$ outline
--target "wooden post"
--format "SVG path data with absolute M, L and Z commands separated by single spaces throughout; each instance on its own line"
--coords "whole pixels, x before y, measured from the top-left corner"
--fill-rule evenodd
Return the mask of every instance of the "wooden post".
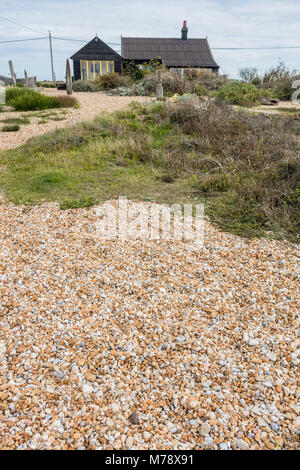
M 162 80 L 162 74 L 161 70 L 157 70 L 156 73 L 156 91 L 157 99 L 162 99 L 164 95 Z
M 52 40 L 51 32 L 49 30 L 49 35 L 50 53 L 51 64 L 52 78 L 53 84 L 56 85 L 56 79 L 54 69 L 53 57 Z
M 67 59 L 66 66 L 66 84 L 67 94 L 70 95 L 72 94 L 72 84 L 71 71 L 70 66 L 69 59 Z
M 17 84 L 15 72 L 14 71 L 13 63 L 10 59 L 9 63 L 8 61 L 9 65 L 11 74 L 12 82 L 13 82 L 13 86 L 16 87 Z
M 29 82 L 28 75 L 26 70 L 24 70 L 25 84 L 28 89 L 29 87 Z

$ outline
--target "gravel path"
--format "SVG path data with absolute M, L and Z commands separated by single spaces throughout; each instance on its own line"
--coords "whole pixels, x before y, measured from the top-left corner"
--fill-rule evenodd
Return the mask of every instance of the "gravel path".
M 148 97 L 116 97 L 108 96 L 104 93 L 77 93 L 72 94 L 80 102 L 80 109 L 67 109 L 66 119 L 59 121 L 50 120 L 45 124 L 39 124 L 40 118 L 30 117 L 30 125 L 22 125 L 18 132 L 1 132 L 1 128 L 5 125 L 0 122 L 0 150 L 15 148 L 25 143 L 28 139 L 54 130 L 60 128 L 71 126 L 81 121 L 86 121 L 95 117 L 103 112 L 113 112 L 127 107 L 133 101 L 137 101 L 143 103 L 152 99 Z M 9 118 L 17 118 L 33 113 L 17 112 L 0 112 L 0 121 Z M 60 95 L 65 95 L 66 91 L 59 91 L 55 89 L 49 89 L 44 93 L 51 96 Z M 55 108 L 52 112 L 59 113 L 61 110 Z M 45 113 L 50 112 L 47 109 Z
M 298 365 L 296 331 L 299 302 L 297 276 L 297 249 L 295 245 L 264 240 L 246 241 L 238 237 L 220 232 L 206 222 L 205 248 L 197 252 L 187 243 L 100 240 L 97 235 L 95 209 L 61 212 L 54 203 L 30 209 L 0 204 L 0 378 L 0 449 L 255 449 L 296 448 L 300 429 L 296 378 Z
M 285 113 L 279 110 L 278 109 L 278 108 L 295 109 L 299 110 L 299 114 L 300 112 L 300 103 L 296 103 L 285 101 L 281 101 L 275 106 L 265 106 L 263 105 L 257 106 L 253 108 L 244 108 L 242 109 L 246 109 L 250 112 L 258 112 L 268 114 L 278 114 L 282 116 L 293 116 L 293 114 L 286 112 Z M 240 109 L 240 107 L 238 106 L 232 106 L 236 109 Z

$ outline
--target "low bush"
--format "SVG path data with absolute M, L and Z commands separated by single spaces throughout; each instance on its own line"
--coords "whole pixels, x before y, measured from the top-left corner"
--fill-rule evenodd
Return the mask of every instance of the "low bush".
M 95 83 L 98 89 L 102 91 L 105 91 L 113 89 L 120 87 L 129 87 L 132 83 L 132 81 L 129 76 L 117 74 L 118 73 L 111 73 L 113 74 L 109 74 L 101 76 L 95 80 Z
M 266 89 L 271 89 L 275 97 L 283 101 L 290 101 L 295 90 L 293 86 L 294 81 L 300 80 L 300 74 L 295 70 L 291 71 L 287 68 L 283 62 L 279 62 L 277 66 L 273 67 L 266 72 L 262 80 L 262 87 Z
M 162 82 L 165 96 L 171 96 L 175 94 L 183 95 L 185 92 L 185 87 L 184 82 L 181 77 L 180 77 L 175 73 L 166 71 L 162 73 Z M 144 88 L 145 95 L 153 95 L 156 91 L 156 76 L 155 72 L 150 74 L 146 75 L 144 79 L 142 80 L 141 84 Z
M 207 96 L 208 94 L 208 89 L 203 85 L 199 83 L 195 86 L 195 93 L 199 96 Z
M 136 84 L 136 83 L 129 87 L 122 87 L 110 90 L 108 94 L 112 95 L 123 96 L 145 96 L 145 90 L 143 85 L 141 84 Z
M 68 95 L 59 95 L 54 98 L 58 101 L 60 109 L 61 108 L 79 108 L 80 106 L 78 101 L 75 97 Z
M 143 79 L 145 74 L 144 75 L 144 71 L 136 65 L 134 61 L 128 61 L 124 63 L 123 74 L 128 77 L 135 82 L 137 82 Z
M 74 97 L 61 95 L 57 96 L 50 96 L 44 95 L 31 89 L 25 88 L 8 88 L 6 95 L 6 101 L 8 105 L 12 107 L 17 111 L 32 111 L 41 110 L 64 107 L 79 107 L 78 101 Z
M 273 95 L 272 90 L 265 90 L 257 88 L 256 86 L 250 83 L 241 82 L 235 81 L 231 81 L 225 85 L 217 92 L 216 97 L 218 100 L 222 100 L 234 105 L 238 105 L 243 106 L 250 107 L 258 104 L 263 97 L 272 97 Z
M 76 80 L 72 85 L 72 87 L 73 91 L 78 92 L 95 92 L 99 91 L 97 86 L 96 85 L 93 81 L 83 80 Z
M 190 71 L 192 72 L 187 72 L 186 79 L 186 91 L 196 92 L 196 87 L 200 85 L 204 87 L 209 91 L 214 91 L 218 90 L 228 82 L 228 77 L 225 75 L 221 75 L 214 73 L 204 72 Z
M 291 78 L 287 78 L 277 82 L 275 86 L 273 88 L 273 92 L 275 97 L 282 101 L 290 101 L 292 98 L 293 93 L 295 92 L 295 88 L 292 86 L 295 80 L 300 80 L 300 76 L 299 76 Z
M 7 125 L 2 128 L 2 132 L 16 132 L 20 130 L 20 126 L 18 125 Z
M 43 95 L 33 90 L 26 88 L 8 88 L 6 96 L 6 101 L 8 105 L 12 107 L 17 111 L 31 111 L 47 109 L 54 108 L 58 108 L 60 105 L 58 100 L 54 97 Z
M 54 83 L 48 82 L 37 82 L 37 87 L 48 88 L 54 88 L 52 89 L 56 88 L 56 84 L 55 86 Z

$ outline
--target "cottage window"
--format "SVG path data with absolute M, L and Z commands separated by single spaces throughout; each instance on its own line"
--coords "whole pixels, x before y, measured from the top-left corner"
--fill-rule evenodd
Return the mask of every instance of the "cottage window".
M 81 64 L 81 76 L 82 80 L 87 80 L 87 65 L 86 61 L 82 61 Z
M 105 75 L 109 73 L 114 73 L 114 61 L 92 61 L 82 60 L 80 61 L 81 65 L 81 79 L 84 80 L 95 80 L 98 76 L 103 75 Z
M 108 63 L 108 73 L 114 73 L 114 62 L 110 61 Z
M 100 61 L 95 61 L 95 76 L 97 77 L 101 75 L 101 65 Z

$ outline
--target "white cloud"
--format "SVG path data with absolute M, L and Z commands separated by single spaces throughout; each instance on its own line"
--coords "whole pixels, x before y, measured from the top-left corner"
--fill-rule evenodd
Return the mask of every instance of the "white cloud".
M 300 25 L 300 3 L 295 0 L 278 1 L 274 0 L 154 0 L 147 2 L 140 0 L 133 0 L 126 2 L 119 0 L 71 0 L 44 2 L 37 0 L 0 0 L 1 8 L 0 14 L 15 21 L 28 26 L 46 35 L 49 29 L 57 36 L 90 39 L 97 33 L 105 42 L 120 42 L 120 36 L 178 37 L 183 19 L 188 20 L 190 37 L 208 37 L 212 47 L 256 47 L 278 45 L 300 45 L 299 33 Z M 0 45 L 0 74 L 8 74 L 8 60 L 13 58 L 18 75 L 23 75 L 24 68 L 41 79 L 50 78 L 49 46 L 46 40 L 12 45 Z M 274 64 L 281 58 L 292 68 L 298 68 L 299 49 L 275 51 L 215 51 L 214 56 L 224 72 L 236 74 L 239 68 L 246 66 L 255 66 L 262 71 Z M 65 60 L 81 47 L 80 43 L 54 41 L 54 52 L 56 73 L 59 79 L 64 78 Z M 38 33 L 27 30 L 0 19 L 0 40 L 37 37 Z

